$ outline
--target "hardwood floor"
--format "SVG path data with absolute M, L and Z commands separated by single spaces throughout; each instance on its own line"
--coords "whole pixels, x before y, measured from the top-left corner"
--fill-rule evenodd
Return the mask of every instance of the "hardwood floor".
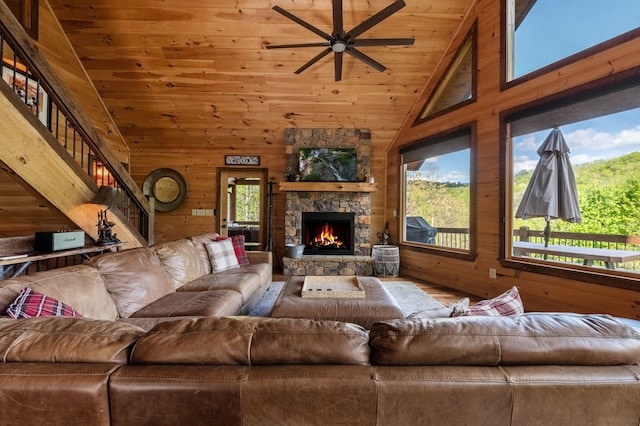
M 411 281 L 428 294 L 435 299 L 444 304 L 456 302 L 457 301 L 464 297 L 469 297 L 471 305 L 482 299 L 476 296 L 467 294 L 457 290 L 442 286 L 429 283 L 425 281 L 420 281 L 414 278 L 405 278 L 400 276 L 391 278 L 383 277 L 379 279 L 382 281 Z M 274 272 L 273 277 L 273 281 L 285 281 L 290 277 L 279 273 Z

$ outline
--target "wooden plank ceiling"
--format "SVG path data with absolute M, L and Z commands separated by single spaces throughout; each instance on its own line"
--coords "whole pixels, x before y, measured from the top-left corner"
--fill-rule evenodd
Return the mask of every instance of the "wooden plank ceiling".
M 406 7 L 365 33 L 359 38 L 415 37 L 414 46 L 364 47 L 361 50 L 389 68 L 382 73 L 345 54 L 343 81 L 334 82 L 333 54 L 299 75 L 293 73 L 323 48 L 265 49 L 265 45 L 317 42 L 323 39 L 271 9 L 277 5 L 330 34 L 332 30 L 332 0 L 137 0 L 50 0 L 52 8 L 131 149 L 197 149 L 212 145 L 246 141 L 272 143 L 282 139 L 285 127 L 347 127 L 370 128 L 374 136 L 390 143 L 412 104 L 438 62 L 472 0 L 409 0 Z M 344 0 L 344 27 L 348 30 L 391 4 L 390 0 Z
M 173 153 L 202 151 L 213 148 L 236 150 L 245 147 L 253 154 L 283 147 L 284 128 L 369 128 L 380 157 L 393 139 L 413 103 L 436 67 L 473 0 L 406 0 L 407 6 L 363 34 L 358 38 L 416 38 L 413 46 L 362 47 L 362 51 L 387 67 L 386 71 L 380 72 L 345 54 L 342 81 L 334 82 L 333 54 L 329 55 L 299 75 L 293 73 L 323 48 L 267 49 L 268 44 L 306 43 L 323 41 L 320 37 L 273 10 L 276 5 L 330 34 L 332 30 L 332 1 L 325 0 L 47 0 L 132 153 L 162 152 Z M 42 228 L 71 227 L 56 211 L 45 222 L 37 218 L 45 207 L 29 195 L 10 202 L 13 210 L 34 209 L 32 230 L 26 229 L 23 218 L 2 221 L 0 236 L 23 235 Z M 391 4 L 391 0 L 343 0 L 344 26 L 347 31 Z M 4 184 L 8 184 L 9 176 L 4 176 Z

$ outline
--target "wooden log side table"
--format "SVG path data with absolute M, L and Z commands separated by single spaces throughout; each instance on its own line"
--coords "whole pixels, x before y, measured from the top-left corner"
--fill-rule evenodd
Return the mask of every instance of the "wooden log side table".
M 384 287 L 377 277 L 357 277 L 365 291 L 365 298 L 305 298 L 301 297 L 305 276 L 292 276 L 286 283 L 268 316 L 278 318 L 301 318 L 321 320 L 330 320 L 356 323 L 368 329 L 374 323 L 381 320 L 405 318 L 404 312 L 393 297 Z

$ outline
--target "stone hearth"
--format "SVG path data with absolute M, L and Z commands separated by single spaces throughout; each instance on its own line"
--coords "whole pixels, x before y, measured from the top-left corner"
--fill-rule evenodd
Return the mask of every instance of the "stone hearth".
M 318 275 L 322 276 L 333 275 L 352 275 L 367 276 L 373 274 L 373 264 L 371 256 L 362 256 L 358 255 L 354 256 L 326 255 L 305 255 L 300 259 L 296 259 L 285 257 L 283 260 L 283 275 Z

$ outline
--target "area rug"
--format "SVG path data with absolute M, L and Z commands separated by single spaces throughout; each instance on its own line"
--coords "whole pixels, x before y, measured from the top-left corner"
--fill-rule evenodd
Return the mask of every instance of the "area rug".
M 403 310 L 406 316 L 419 311 L 441 307 L 441 303 L 434 299 L 410 281 L 382 281 L 383 285 L 395 299 Z M 284 285 L 282 281 L 272 282 L 265 294 L 249 313 L 248 316 L 259 316 L 266 317 L 269 313 Z

